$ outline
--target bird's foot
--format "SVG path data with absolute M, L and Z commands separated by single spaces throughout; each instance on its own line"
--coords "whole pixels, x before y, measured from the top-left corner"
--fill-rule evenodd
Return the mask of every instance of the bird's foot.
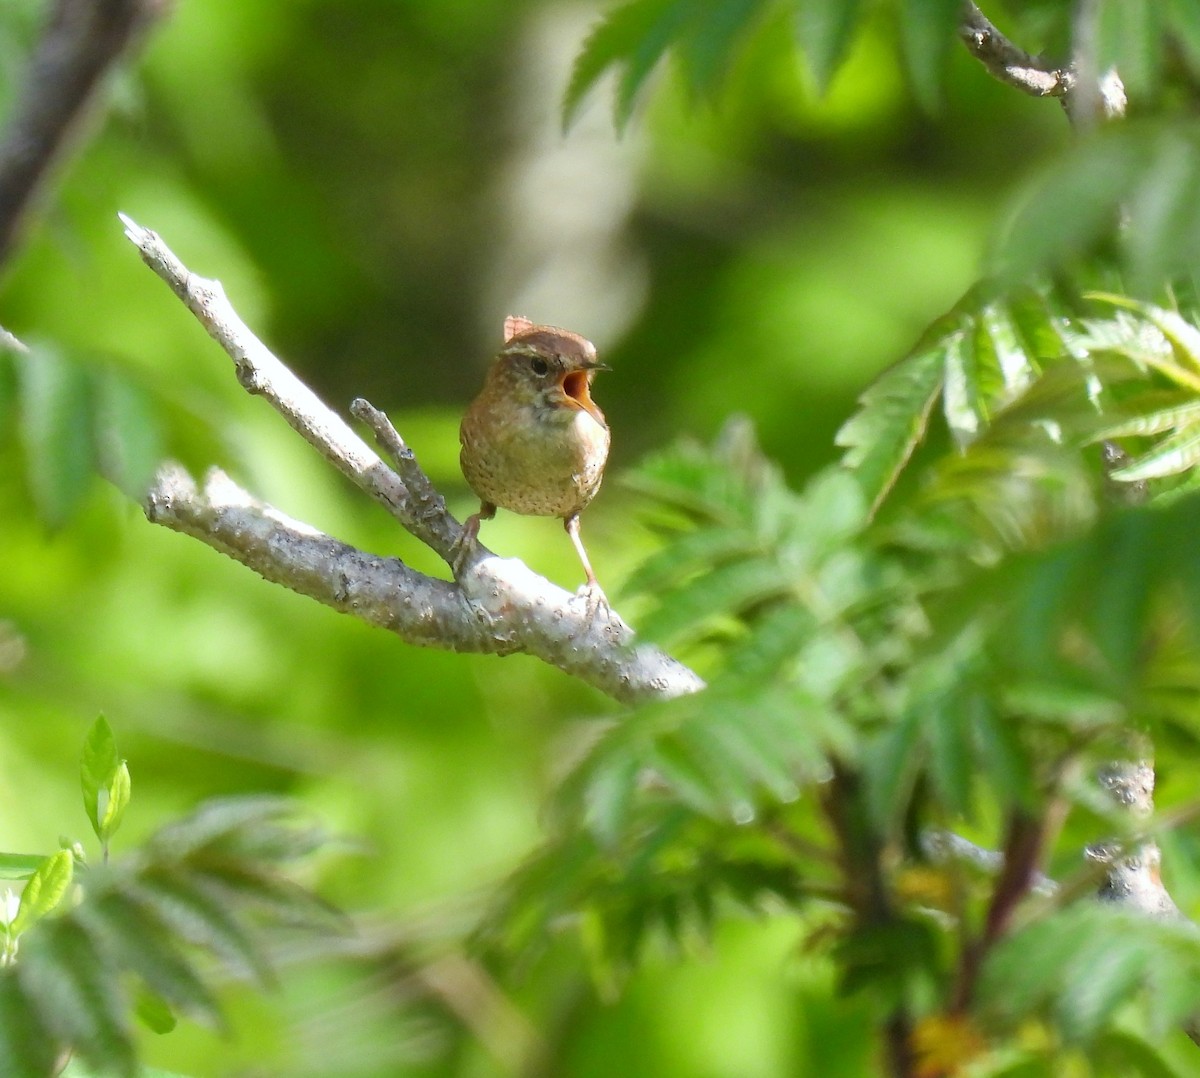
M 480 524 L 480 514 L 474 514 L 465 521 L 460 534 L 451 552 L 450 564 L 455 580 L 459 579 L 465 570 L 474 559 L 478 546 L 477 540 Z
M 576 593 L 577 597 L 583 598 L 586 603 L 586 611 L 589 621 L 593 620 L 602 613 L 606 618 L 611 612 L 611 607 L 603 590 L 595 579 L 591 579 L 581 586 Z

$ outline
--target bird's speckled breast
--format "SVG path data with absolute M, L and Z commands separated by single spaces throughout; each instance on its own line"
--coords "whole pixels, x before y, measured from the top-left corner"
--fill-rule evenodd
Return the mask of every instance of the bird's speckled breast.
M 485 401 L 477 400 L 464 417 L 460 430 L 462 471 L 471 489 L 484 501 L 520 514 L 567 517 L 581 511 L 591 501 L 600 487 L 610 442 L 610 431 L 585 410 L 575 408 L 528 408 L 509 410 L 501 423 Z

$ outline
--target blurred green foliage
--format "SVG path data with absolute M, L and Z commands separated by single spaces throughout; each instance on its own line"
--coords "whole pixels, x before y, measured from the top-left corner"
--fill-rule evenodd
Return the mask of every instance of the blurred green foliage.
M 230 1039 L 188 1023 L 140 1045 L 150 1064 L 195 1075 L 860 1075 L 876 1066 L 877 1005 L 835 992 L 835 966 L 924 1001 L 943 950 L 919 916 L 882 949 L 825 948 L 837 871 L 799 872 L 823 841 L 811 794 L 833 751 L 853 760 L 876 723 L 862 773 L 875 777 L 868 824 L 890 833 L 930 807 L 992 839 L 1005 806 L 1033 803 L 1042 754 L 1074 744 L 1084 712 L 1097 742 L 1152 723 L 1165 805 L 1188 803 L 1195 714 L 1194 644 L 1183 626 L 1143 665 L 1158 585 L 1194 588 L 1171 554 L 1188 533 L 1191 503 L 1099 527 L 1097 438 L 1130 439 L 1126 478 L 1178 484 L 1196 458 L 1191 402 L 1198 349 L 1151 331 L 1176 313 L 1161 281 L 1195 269 L 1197 137 L 1187 111 L 1200 43 L 1191 3 L 1099 2 L 1101 56 L 1126 74 L 1134 117 L 1121 131 L 1074 140 L 1058 107 L 999 86 L 953 41 L 956 4 L 639 0 L 601 12 L 553 0 L 220 2 L 178 4 L 112 91 L 0 284 L 0 323 L 33 349 L 0 357 L 0 850 L 48 851 L 74 798 L 68 765 L 97 709 L 111 715 L 138 782 L 138 806 L 120 833 L 131 845 L 206 797 L 255 790 L 285 792 L 366 847 L 321 872 L 320 893 L 367 917 L 355 946 L 296 958 L 273 997 L 232 982 L 221 991 Z M 605 582 L 633 576 L 625 615 L 721 678 L 706 697 L 619 718 L 610 703 L 531 661 L 420 652 L 264 583 L 195 542 L 149 526 L 119 489 L 91 478 L 93 466 L 129 489 L 164 450 L 196 469 L 219 463 L 268 501 L 352 543 L 444 571 L 235 385 L 227 361 L 122 239 L 118 210 L 161 233 L 194 271 L 219 277 L 245 320 L 336 407 L 361 394 L 385 408 L 456 509 L 472 507 L 457 468 L 456 423 L 511 310 L 586 333 L 614 369 L 596 388 L 615 433 L 609 485 L 588 513 L 589 549 Z M 1064 1025 L 1092 1043 L 1092 1065 L 1194 1073 L 1174 1040 L 1162 1052 L 1105 1024 L 1114 1000 L 1083 1000 Z M 1069 686 L 1005 679 L 1050 654 L 1065 612 L 1078 611 L 1113 675 Z M 566 584 L 576 571 L 569 546 L 551 522 L 501 515 L 486 540 Z M 43 8 L 30 0 L 0 10 L 0 116 L 7 115 Z M 1043 0 L 991 11 L 1029 49 L 1067 50 L 1072 4 Z M 1130 933 L 1119 985 L 1174 954 L 1185 982 L 1193 960 L 1165 928 Z M 1196 842 L 1184 828 L 1162 838 L 1175 897 L 1190 914 L 1200 900 Z M 966 630 L 997 594 L 1017 597 L 1014 656 Z M 1050 867 L 1070 873 L 1083 844 L 1114 824 L 1093 806 L 1071 819 Z M 1002 1019 L 1073 996 L 1031 975 L 1020 1004 L 989 987 Z M 1096 356 L 1113 412 L 1091 410 L 1079 351 Z M 731 410 L 751 415 L 764 452 L 737 426 L 710 451 Z M 899 667 L 916 674 L 879 714 L 877 690 Z M 1141 294 L 1126 319 L 1085 290 Z M 1007 725 L 1017 711 L 1039 729 L 1024 742 Z M 835 468 L 838 430 L 859 483 Z M 1078 919 L 1061 927 L 1066 947 L 1095 926 Z M 1037 436 L 1051 419 L 1070 431 L 1065 444 Z M 1039 1042 L 1031 1056 L 1086 1065 Z M 652 763 L 670 794 L 639 785 Z M 973 693 L 995 705 L 958 721 Z M 926 603 L 940 635 L 924 644 Z M 1113 235 L 1118 205 L 1134 227 Z

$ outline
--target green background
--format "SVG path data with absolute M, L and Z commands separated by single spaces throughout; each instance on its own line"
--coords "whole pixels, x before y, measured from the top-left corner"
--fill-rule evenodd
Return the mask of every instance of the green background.
M 246 322 L 338 410 L 360 394 L 386 410 L 461 518 L 475 507 L 457 469 L 457 423 L 512 312 L 584 333 L 613 368 L 594 388 L 614 432 L 607 483 L 583 523 L 600 580 L 635 627 L 638 608 L 620 603 L 621 580 L 655 543 L 622 476 L 643 454 L 687 434 L 709 439 L 732 411 L 747 413 L 795 483 L 836 457 L 831 438 L 867 382 L 975 279 L 1009 192 L 1069 134 L 1057 104 L 1029 100 L 996 84 L 964 54 L 951 54 L 941 112 L 922 113 L 905 81 L 889 12 L 882 10 L 823 99 L 796 54 L 785 15 L 769 14 L 744 44 L 719 101 L 694 103 L 664 69 L 628 129 L 616 133 L 605 84 L 565 135 L 558 102 L 596 10 L 573 4 L 503 0 L 183 1 L 119 78 L 0 284 L 0 324 L 29 341 L 50 341 L 70 362 L 123 371 L 166 405 L 148 438 L 199 471 L 215 463 L 279 509 L 352 543 L 444 575 L 444 567 L 328 468 L 268 407 L 238 389 L 229 362 L 123 239 L 117 211 L 160 233 L 193 271 L 220 279 Z M 806 925 L 787 919 L 731 922 L 695 954 L 655 953 L 619 1000 L 605 998 L 566 945 L 525 971 L 484 970 L 460 946 L 493 886 L 538 842 L 540 802 L 598 721 L 618 714 L 612 702 L 525 657 L 501 659 L 421 651 L 270 585 L 194 541 L 152 526 L 116 489 L 81 475 L 78 508 L 57 528 L 34 513 L 39 454 L 0 398 L 0 849 L 37 852 L 86 833 L 75 777 L 79 742 L 98 711 L 109 716 L 133 775 L 134 800 L 116 849 L 212 793 L 291 791 L 360 845 L 325 858 L 312 874 L 324 894 L 365 917 L 343 960 L 288 963 L 273 997 L 230 985 L 233 1040 L 188 1025 L 145 1044 L 151 1064 L 197 1075 L 675 1075 L 702 1078 L 864 1073 L 866 1011 L 832 994 L 830 969 L 802 948 Z M 485 542 L 574 589 L 580 569 L 557 522 L 504 515 L 484 526 Z M 0 108 L 7 114 L 38 24 L 39 4 L 0 10 Z

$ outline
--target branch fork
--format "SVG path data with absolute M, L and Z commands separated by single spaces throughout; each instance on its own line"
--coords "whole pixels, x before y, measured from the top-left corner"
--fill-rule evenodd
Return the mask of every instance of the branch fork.
M 279 584 L 390 631 L 409 643 L 463 652 L 531 654 L 626 704 L 698 691 L 705 685 L 694 672 L 651 645 L 637 643 L 631 628 L 610 608 L 590 606 L 585 595 L 565 592 L 514 559 L 503 559 L 477 543 L 462 561 L 455 581 L 419 574 L 400 560 L 363 552 L 290 517 L 252 496 L 216 468 L 199 484 L 177 464 L 166 463 L 157 472 L 142 504 L 149 521 L 194 537 Z M 145 260 L 232 359 L 239 382 L 248 392 L 262 397 L 328 461 L 386 509 L 412 535 L 439 555 L 453 569 L 461 560 L 463 529 L 385 414 L 359 397 L 350 412 L 368 427 L 395 467 L 389 466 L 256 337 L 236 313 L 218 282 L 191 273 L 156 233 L 121 215 L 126 234 Z

